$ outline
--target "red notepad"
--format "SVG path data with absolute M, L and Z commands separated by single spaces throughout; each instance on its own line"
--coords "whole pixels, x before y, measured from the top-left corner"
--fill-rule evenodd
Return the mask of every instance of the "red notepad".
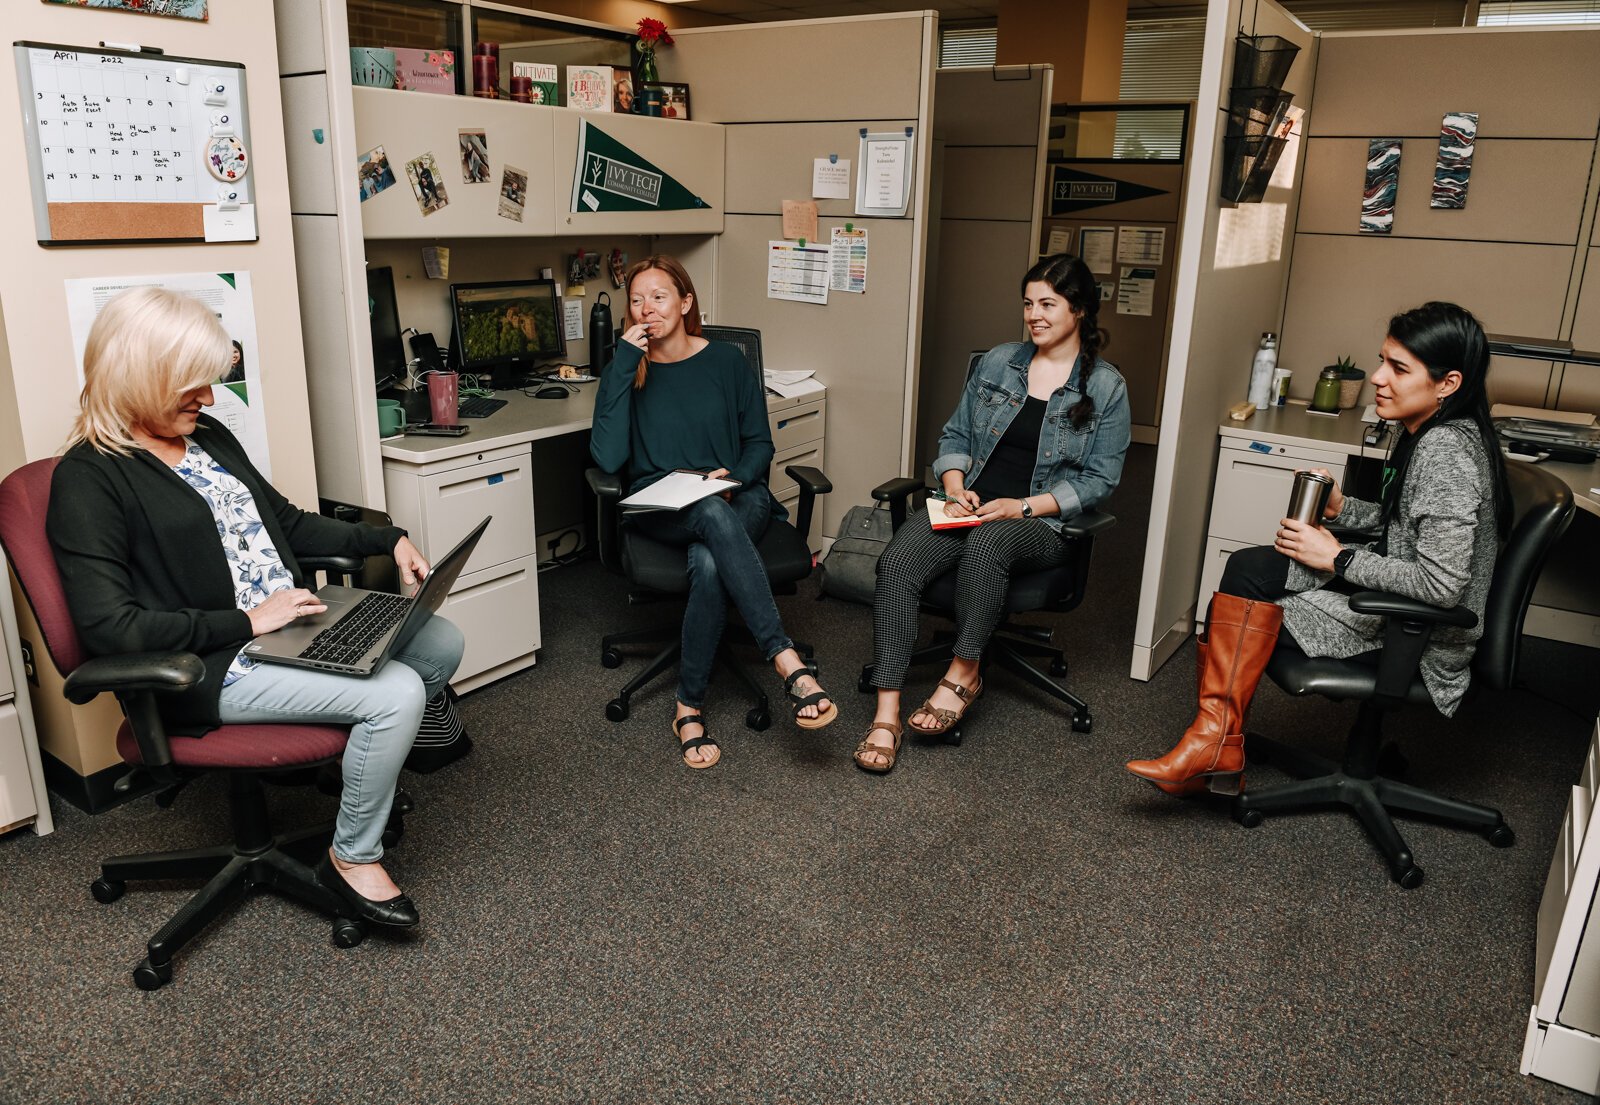
M 933 529 L 940 530 L 967 528 L 981 524 L 982 518 L 971 515 L 956 517 L 947 516 L 944 512 L 946 502 L 930 495 L 925 502 L 930 523 Z

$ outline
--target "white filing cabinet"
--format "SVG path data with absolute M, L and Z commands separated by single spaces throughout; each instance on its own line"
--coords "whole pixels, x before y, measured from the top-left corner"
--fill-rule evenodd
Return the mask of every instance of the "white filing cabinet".
M 442 556 L 487 515 L 494 517 L 440 612 L 458 625 L 467 639 L 466 651 L 452 686 L 462 693 L 532 665 L 540 643 L 536 538 L 530 444 L 524 442 L 421 463 L 402 463 L 390 458 L 384 464 L 385 497 L 394 523 L 405 528 L 430 561 Z
M 798 484 L 784 472 L 787 466 L 808 466 L 825 470 L 824 438 L 826 417 L 826 388 L 813 380 L 808 380 L 806 390 L 794 396 L 768 396 L 769 420 L 775 451 L 769 475 L 769 488 L 774 497 L 789 511 L 791 521 L 797 520 L 800 491 Z M 814 511 L 810 531 L 807 535 L 808 545 L 814 553 L 820 551 L 822 538 L 820 502 Z
M 36 834 L 45 835 L 54 831 L 27 690 L 27 682 L 13 609 L 11 589 L 4 554 L 0 551 L 0 833 L 31 825 Z
M 1600 919 L 1596 888 L 1600 878 L 1600 831 L 1596 831 L 1596 801 L 1600 796 L 1600 726 L 1599 722 L 1579 779 L 1572 791 L 1538 913 L 1534 992 L 1520 1070 L 1592 1094 L 1600 1094 Z

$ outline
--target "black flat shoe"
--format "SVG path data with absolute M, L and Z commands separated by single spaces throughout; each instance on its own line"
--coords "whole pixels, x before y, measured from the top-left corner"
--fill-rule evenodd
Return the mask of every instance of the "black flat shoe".
M 415 927 L 420 921 L 419 913 L 414 903 L 403 893 L 392 898 L 380 901 L 366 898 L 346 881 L 334 865 L 329 854 L 325 852 L 316 870 L 317 882 L 351 906 L 357 918 L 376 924 L 399 928 Z

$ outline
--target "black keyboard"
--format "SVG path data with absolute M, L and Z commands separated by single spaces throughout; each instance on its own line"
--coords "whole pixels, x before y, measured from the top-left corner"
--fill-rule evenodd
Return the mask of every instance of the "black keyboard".
M 300 655 L 301 659 L 326 661 L 338 664 L 353 665 L 363 657 L 380 637 L 396 625 L 408 612 L 414 600 L 404 596 L 381 593 L 370 593 L 364 597 L 337 623 L 318 634 Z
M 459 400 L 458 409 L 458 416 L 468 418 L 486 418 L 507 404 L 507 400 L 497 398 L 480 396 L 469 396 Z

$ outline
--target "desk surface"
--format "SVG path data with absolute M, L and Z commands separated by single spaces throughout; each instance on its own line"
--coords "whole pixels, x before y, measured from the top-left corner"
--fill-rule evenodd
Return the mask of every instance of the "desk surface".
M 580 383 L 575 394 L 563 399 L 539 399 L 514 391 L 497 393 L 508 404 L 487 418 L 462 420 L 471 429 L 461 437 L 412 436 L 401 435 L 381 441 L 382 458 L 414 464 L 425 464 L 589 429 L 592 423 L 597 383 Z
M 1239 423 L 1226 418 L 1219 426 L 1220 436 L 1261 441 L 1279 445 L 1319 447 L 1349 455 L 1380 458 L 1386 454 L 1386 441 L 1374 446 L 1363 447 L 1361 441 L 1365 425 L 1360 421 L 1361 408 L 1351 408 L 1334 417 L 1309 413 L 1306 404 L 1292 402 L 1258 411 L 1247 421 Z

